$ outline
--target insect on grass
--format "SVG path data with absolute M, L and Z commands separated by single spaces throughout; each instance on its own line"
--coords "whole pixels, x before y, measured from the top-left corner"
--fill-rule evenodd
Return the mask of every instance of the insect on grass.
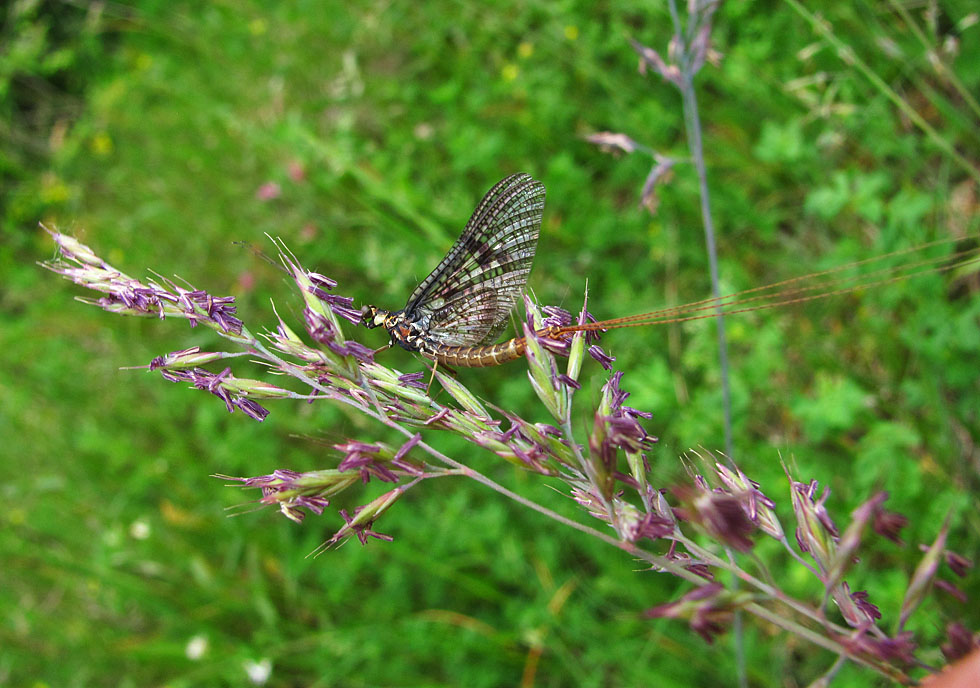
M 520 336 L 495 344 L 524 288 L 532 266 L 544 208 L 545 186 L 526 174 L 514 174 L 500 181 L 483 197 L 463 231 L 441 262 L 414 290 L 403 309 L 391 312 L 369 304 L 361 310 L 362 324 L 369 328 L 384 327 L 390 335 L 390 343 L 450 367 L 488 367 L 518 359 L 526 353 L 526 339 Z M 937 257 L 925 257 L 924 250 L 953 244 L 955 240 L 939 240 L 834 268 L 724 296 L 629 316 L 577 324 L 564 323 L 537 330 L 538 337 L 566 342 L 575 332 L 592 332 L 679 322 L 779 307 L 816 300 L 904 280 L 918 275 L 956 270 L 980 260 L 980 248 L 972 247 Z M 857 274 L 845 275 L 850 269 L 861 269 Z M 893 258 L 905 261 L 888 265 Z

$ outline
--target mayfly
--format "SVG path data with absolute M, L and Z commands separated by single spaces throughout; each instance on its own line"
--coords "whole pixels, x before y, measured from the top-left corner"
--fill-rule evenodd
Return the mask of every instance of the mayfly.
M 403 309 L 392 312 L 369 305 L 362 310 L 362 323 L 369 328 L 384 327 L 390 334 L 391 342 L 448 366 L 479 367 L 490 366 L 519 358 L 524 352 L 523 338 L 492 345 L 507 324 L 508 316 L 523 293 L 535 252 L 544 208 L 545 190 L 544 185 L 525 174 L 514 174 L 500 181 L 482 199 L 460 236 L 440 263 L 416 288 Z
M 524 336 L 494 343 L 507 324 L 508 316 L 523 293 L 538 239 L 545 200 L 544 186 L 526 174 L 514 174 L 500 181 L 483 197 L 463 231 L 442 261 L 416 288 L 403 309 L 391 312 L 369 305 L 362 308 L 362 323 L 368 328 L 383 327 L 389 332 L 390 342 L 451 367 L 488 367 L 523 357 L 527 345 Z M 980 248 L 971 248 L 938 258 L 925 258 L 874 269 L 852 277 L 832 278 L 847 269 L 861 267 L 952 242 L 942 240 L 725 296 L 631 316 L 593 322 L 545 327 L 536 334 L 552 340 L 568 340 L 574 333 L 679 322 L 771 308 L 852 292 L 863 288 L 900 281 L 918 274 L 953 270 L 980 260 Z

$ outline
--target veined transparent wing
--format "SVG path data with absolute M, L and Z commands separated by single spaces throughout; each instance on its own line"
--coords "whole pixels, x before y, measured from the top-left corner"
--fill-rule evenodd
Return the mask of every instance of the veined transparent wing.
M 515 174 L 504 179 L 493 187 L 480 202 L 461 235 L 438 266 L 415 289 L 405 308 L 406 316 L 426 323 L 427 332 L 435 341 L 454 346 L 471 346 L 495 341 L 506 325 L 508 316 L 523 292 L 532 264 L 540 229 L 545 197 L 544 185 L 525 174 Z

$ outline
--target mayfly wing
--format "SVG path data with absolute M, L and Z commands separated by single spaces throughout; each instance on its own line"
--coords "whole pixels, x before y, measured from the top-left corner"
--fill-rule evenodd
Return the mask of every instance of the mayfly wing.
M 493 187 L 480 202 L 461 235 L 438 266 L 420 284 L 412 294 L 405 308 L 406 316 L 425 323 L 429 336 L 441 343 L 454 346 L 470 346 L 495 341 L 506 325 L 509 314 L 522 294 L 531 268 L 539 234 L 545 199 L 545 186 L 525 174 L 515 174 L 504 179 Z

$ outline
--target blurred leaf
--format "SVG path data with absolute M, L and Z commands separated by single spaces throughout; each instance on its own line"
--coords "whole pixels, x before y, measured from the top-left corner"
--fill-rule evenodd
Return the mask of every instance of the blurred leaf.
M 808 437 L 815 443 L 823 442 L 833 435 L 839 440 L 841 435 L 859 426 L 862 420 L 866 418 L 871 397 L 852 380 L 845 378 L 821 373 L 816 378 L 813 390 L 805 397 L 798 398 L 792 405 L 793 415 L 801 422 Z

